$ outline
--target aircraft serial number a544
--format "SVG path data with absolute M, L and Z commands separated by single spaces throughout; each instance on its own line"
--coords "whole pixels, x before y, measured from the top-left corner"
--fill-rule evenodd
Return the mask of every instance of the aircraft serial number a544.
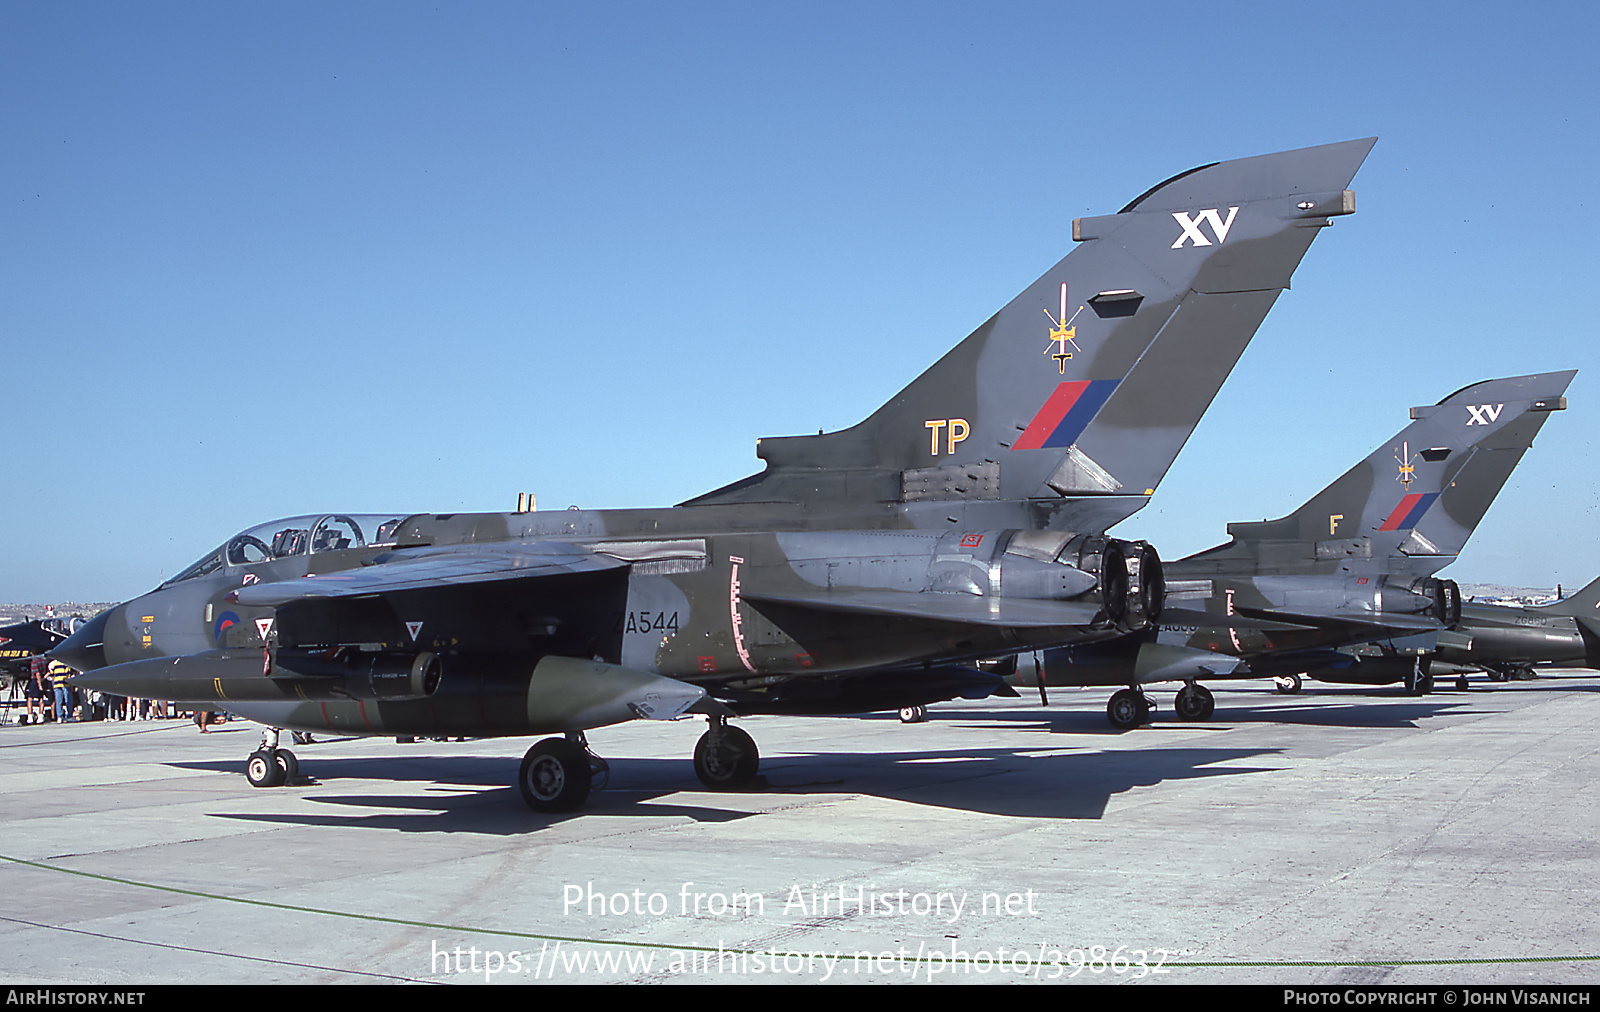
M 523 760 L 518 786 L 534 809 L 559 812 L 580 806 L 603 762 L 589 752 L 583 731 L 630 719 L 704 714 L 711 725 L 695 748 L 695 773 L 710 788 L 738 787 L 756 778 L 758 749 L 728 718 L 749 713 L 855 713 L 1012 691 L 968 662 L 977 657 L 1112 638 L 1151 626 L 1163 606 L 1160 558 L 1147 544 L 1107 538 L 1104 531 L 1145 504 L 1321 228 L 1355 208 L 1347 186 L 1374 142 L 1367 139 L 1201 166 L 1156 186 L 1115 214 L 1072 221 L 1079 246 L 865 421 L 841 432 L 760 441 L 764 471 L 673 508 L 492 514 L 326 514 L 282 520 L 243 531 L 153 592 L 101 614 L 57 650 L 87 686 L 112 693 L 217 705 L 273 728 L 246 766 L 252 784 L 281 784 L 296 764 L 275 729 L 390 735 L 559 736 L 536 743 Z

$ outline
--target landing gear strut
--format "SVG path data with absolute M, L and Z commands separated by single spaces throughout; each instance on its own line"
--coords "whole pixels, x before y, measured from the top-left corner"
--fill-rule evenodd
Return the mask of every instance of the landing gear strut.
M 1430 694 L 1433 690 L 1433 677 L 1425 671 L 1422 660 L 1418 658 L 1413 667 L 1406 675 L 1404 679 L 1404 685 L 1408 694 L 1418 696 Z
M 727 724 L 723 717 L 710 717 L 710 726 L 697 743 L 694 753 L 694 767 L 697 776 L 704 785 L 713 790 L 734 790 L 749 786 L 756 781 L 759 764 L 759 752 L 753 739 L 741 729 Z
M 245 769 L 248 782 L 255 787 L 277 787 L 298 777 L 298 764 L 294 753 L 289 750 L 277 747 L 281 729 L 269 728 L 263 732 L 263 739 L 260 748 L 248 757 Z
M 1192 682 L 1187 684 L 1175 695 L 1174 710 L 1181 721 L 1208 721 L 1214 712 L 1215 704 L 1213 694 L 1204 686 Z
M 1117 691 L 1108 701 L 1107 710 L 1108 721 L 1118 730 L 1127 730 L 1149 722 L 1155 705 L 1140 691 L 1131 688 Z

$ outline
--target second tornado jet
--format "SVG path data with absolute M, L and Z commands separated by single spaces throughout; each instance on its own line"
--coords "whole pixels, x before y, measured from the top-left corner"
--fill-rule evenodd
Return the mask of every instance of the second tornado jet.
M 1173 706 L 1180 719 L 1205 720 L 1215 704 L 1200 680 L 1294 676 L 1306 672 L 1321 680 L 1378 683 L 1404 680 L 1425 692 L 1427 675 L 1414 656 L 1359 660 L 1335 647 L 1444 628 L 1457 622 L 1463 610 L 1457 585 L 1433 576 L 1455 559 L 1552 411 L 1566 408 L 1564 393 L 1576 372 L 1564 371 L 1479 382 L 1411 412 L 1411 423 L 1299 509 L 1279 520 L 1228 524 L 1229 543 L 1165 564 L 1169 604 L 1158 627 L 1097 644 L 1072 645 L 1043 652 L 1043 678 L 1053 686 L 1125 685 L 1108 703 L 1108 719 L 1121 729 L 1147 722 L 1152 709 L 1142 686 L 1162 681 L 1184 681 Z

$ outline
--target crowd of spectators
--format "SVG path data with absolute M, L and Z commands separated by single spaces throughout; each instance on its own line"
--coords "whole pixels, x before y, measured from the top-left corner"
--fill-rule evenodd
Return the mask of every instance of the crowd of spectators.
M 35 657 L 30 660 L 28 674 L 11 688 L 11 703 L 13 709 L 20 694 L 24 709 L 19 723 L 25 725 L 52 722 L 66 723 L 103 720 L 110 721 L 131 721 L 194 718 L 203 731 L 216 720 L 216 715 L 203 712 L 198 718 L 193 711 L 179 709 L 175 703 L 105 694 L 92 690 L 84 690 L 67 683 L 74 670 L 59 661 Z

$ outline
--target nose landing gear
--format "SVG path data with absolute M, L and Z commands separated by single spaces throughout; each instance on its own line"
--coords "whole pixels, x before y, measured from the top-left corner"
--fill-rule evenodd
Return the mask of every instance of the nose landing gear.
M 298 775 L 298 763 L 294 753 L 289 750 L 277 747 L 281 729 L 269 728 L 263 732 L 263 739 L 260 748 L 248 757 L 245 768 L 246 780 L 254 787 L 272 787 L 281 786 L 296 779 Z

